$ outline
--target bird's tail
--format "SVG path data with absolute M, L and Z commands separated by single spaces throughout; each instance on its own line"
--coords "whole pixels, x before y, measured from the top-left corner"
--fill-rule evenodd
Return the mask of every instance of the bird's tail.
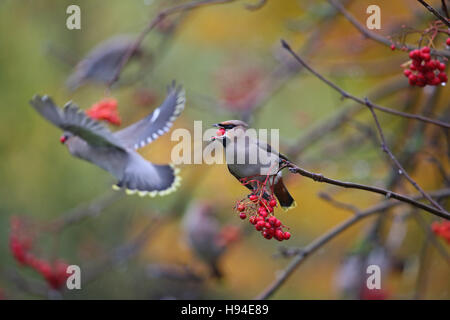
M 281 206 L 284 210 L 294 209 L 297 205 L 293 197 L 291 196 L 283 182 L 284 181 L 280 178 L 276 184 L 274 186 L 274 193 L 278 200 Z
M 181 178 L 179 175 L 179 169 L 174 167 L 173 165 L 159 165 L 153 164 L 138 156 L 134 156 L 124 171 L 123 176 L 117 184 L 113 186 L 114 190 L 124 188 L 127 194 L 132 194 L 136 193 L 141 196 L 145 196 L 148 195 L 152 197 L 159 195 L 160 196 L 168 195 L 177 189 L 181 182 Z

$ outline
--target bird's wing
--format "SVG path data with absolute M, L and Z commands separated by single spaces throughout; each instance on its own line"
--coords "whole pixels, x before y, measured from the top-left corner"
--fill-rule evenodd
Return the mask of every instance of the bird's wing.
M 114 133 L 114 136 L 118 138 L 126 147 L 137 149 L 143 147 L 159 137 L 169 131 L 174 121 L 180 114 L 184 108 L 185 102 L 185 92 L 179 87 L 176 86 L 174 81 L 170 87 L 169 86 L 167 96 L 164 102 L 150 114 L 143 119 L 121 130 Z
M 86 141 L 89 144 L 93 146 L 106 146 L 124 149 L 124 147 L 116 137 L 110 132 L 108 128 L 96 120 L 89 117 L 73 103 L 68 102 L 63 109 L 56 106 L 50 97 L 44 95 L 43 97 L 36 95 L 29 103 L 46 119 L 63 130 L 70 132 Z

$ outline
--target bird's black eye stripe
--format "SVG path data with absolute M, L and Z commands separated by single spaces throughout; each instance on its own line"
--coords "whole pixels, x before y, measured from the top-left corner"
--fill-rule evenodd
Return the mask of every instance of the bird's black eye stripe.
M 227 125 L 222 125 L 223 128 L 227 130 L 230 129 L 234 128 L 236 126 L 232 124 L 225 124 Z

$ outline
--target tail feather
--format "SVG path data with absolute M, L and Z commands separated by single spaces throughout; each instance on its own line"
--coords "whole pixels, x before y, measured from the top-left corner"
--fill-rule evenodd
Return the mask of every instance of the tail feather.
M 287 210 L 295 208 L 297 204 L 296 203 L 293 197 L 291 196 L 283 182 L 284 181 L 280 178 L 276 184 L 274 186 L 274 193 L 283 209 Z
M 131 156 L 131 158 L 120 180 L 113 188 L 116 189 L 124 188 L 127 194 L 132 194 L 136 193 L 141 196 L 145 196 L 148 195 L 152 197 L 159 195 L 162 196 L 172 193 L 177 189 L 181 182 L 181 178 L 178 174 L 180 169 L 172 167 L 174 165 L 160 165 L 152 164 L 136 154 Z

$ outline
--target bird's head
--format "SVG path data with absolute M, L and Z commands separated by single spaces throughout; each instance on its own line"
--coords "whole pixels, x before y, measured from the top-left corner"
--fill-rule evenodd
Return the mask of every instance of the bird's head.
M 66 143 L 68 140 L 69 139 L 72 137 L 72 134 L 68 132 L 64 132 L 63 135 L 61 135 L 60 139 L 59 139 L 62 144 L 66 144 Z
M 232 138 L 241 134 L 245 132 L 248 127 L 248 124 L 240 120 L 228 120 L 212 125 L 218 128 L 216 139 Z

